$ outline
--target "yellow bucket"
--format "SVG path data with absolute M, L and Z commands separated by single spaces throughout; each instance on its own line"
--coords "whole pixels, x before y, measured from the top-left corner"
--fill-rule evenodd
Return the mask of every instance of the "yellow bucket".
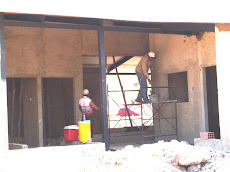
M 90 120 L 85 120 L 87 121 L 80 121 L 78 122 L 79 130 L 79 141 L 82 142 L 90 141 L 91 139 L 91 129 Z

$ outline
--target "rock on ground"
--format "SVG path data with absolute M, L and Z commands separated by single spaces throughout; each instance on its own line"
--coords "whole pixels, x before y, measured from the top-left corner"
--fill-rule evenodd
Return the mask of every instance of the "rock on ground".
M 86 168 L 82 169 L 82 171 L 124 171 L 137 172 L 141 171 L 168 172 L 177 172 L 186 171 L 191 172 L 208 171 L 212 172 L 217 171 L 221 172 L 224 171 L 229 171 L 230 167 L 230 157 L 227 153 L 221 152 L 216 151 L 210 148 L 195 146 L 190 145 L 185 142 L 179 142 L 174 140 L 170 142 L 165 142 L 161 141 L 157 143 L 153 144 L 146 144 L 141 146 L 135 147 L 130 145 L 116 151 L 110 151 L 106 152 L 102 155 L 89 164 Z

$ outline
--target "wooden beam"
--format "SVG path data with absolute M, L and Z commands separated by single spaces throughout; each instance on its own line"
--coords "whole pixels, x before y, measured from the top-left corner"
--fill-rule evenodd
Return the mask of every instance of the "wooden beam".
M 0 13 L 0 78 L 0 96 L 1 94 L 0 103 L 0 139 L 1 137 L 0 146 L 0 160 L 6 158 L 8 155 L 8 148 L 9 150 L 8 143 L 8 122 L 7 115 L 8 117 L 7 110 L 7 96 L 6 77 L 6 70 L 5 51 L 5 47 L 4 28 L 4 18 L 3 13 Z

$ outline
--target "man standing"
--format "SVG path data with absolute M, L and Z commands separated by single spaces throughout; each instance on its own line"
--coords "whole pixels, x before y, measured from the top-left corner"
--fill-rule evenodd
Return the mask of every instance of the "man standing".
M 149 102 L 149 100 L 147 96 L 147 81 L 145 80 L 148 80 L 150 84 L 150 80 L 148 72 L 149 69 L 154 58 L 155 59 L 156 59 L 155 54 L 154 52 L 149 52 L 149 53 L 143 56 L 140 61 L 136 67 L 136 75 L 137 75 L 140 86 L 140 90 L 136 100 L 136 102 Z
M 83 115 L 83 116 L 85 115 L 86 120 L 90 120 L 91 126 L 91 139 L 93 136 L 93 129 L 94 125 L 93 118 L 93 109 L 97 110 L 98 112 L 100 109 L 100 108 L 94 104 L 94 103 L 89 97 L 89 91 L 88 89 L 84 89 L 83 92 L 83 99 L 82 97 L 79 101 L 79 108 Z

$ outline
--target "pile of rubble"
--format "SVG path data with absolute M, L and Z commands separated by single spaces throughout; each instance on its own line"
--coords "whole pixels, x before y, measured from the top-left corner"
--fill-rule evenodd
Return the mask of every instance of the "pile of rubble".
M 216 151 L 212 149 L 207 147 L 193 146 L 185 142 L 179 142 L 174 140 L 170 142 L 166 142 L 160 141 L 154 144 L 146 144 L 138 147 L 130 146 L 132 145 L 127 146 L 122 149 L 114 151 L 110 151 L 106 152 L 98 157 L 94 161 L 90 161 L 86 167 L 82 171 L 141 171 L 177 172 L 182 171 L 194 172 L 199 171 L 212 172 L 217 171 L 221 172 L 225 171 L 229 171 L 230 167 L 230 155 L 227 153 Z

